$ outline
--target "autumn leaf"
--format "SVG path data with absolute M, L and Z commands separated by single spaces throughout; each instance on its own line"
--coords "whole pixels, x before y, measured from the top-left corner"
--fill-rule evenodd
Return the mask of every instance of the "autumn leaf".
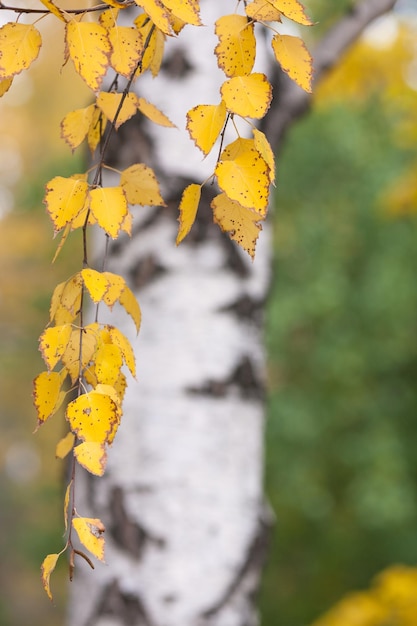
M 67 370 L 73 383 L 78 379 L 80 372 L 82 373 L 92 359 L 96 349 L 99 333 L 99 327 L 98 323 L 94 322 L 82 328 L 72 330 L 71 336 L 65 351 L 62 356 L 62 362 Z
M 254 142 L 254 147 L 260 154 L 269 167 L 269 175 L 270 181 L 273 185 L 275 181 L 275 159 L 273 151 L 271 146 L 268 141 L 266 136 L 263 132 L 258 129 L 254 128 L 253 130 Z
M 33 394 L 34 404 L 37 410 L 38 422 L 36 430 L 50 417 L 59 409 L 65 397 L 65 393 L 61 391 L 63 381 L 60 373 L 54 372 L 42 372 L 33 380 Z
M 110 93 L 100 92 L 97 97 L 97 105 L 111 123 L 114 123 L 116 130 L 136 113 L 137 109 L 137 98 L 135 94 L 129 93 L 125 96 L 119 93 Z M 124 101 L 120 109 L 119 108 L 122 101 Z
M 103 299 L 107 306 L 112 307 L 119 299 L 122 292 L 126 286 L 125 280 L 120 276 L 116 274 L 108 272 L 103 272 L 102 274 L 108 281 L 109 288 L 104 295 Z
M 113 400 L 108 396 L 91 391 L 80 396 L 68 404 L 66 411 L 66 418 L 70 425 L 72 432 L 82 441 L 92 441 L 104 444 L 108 441 L 108 438 L 118 426 L 119 422 L 118 409 Z
M 111 49 L 106 29 L 99 24 L 92 22 L 79 22 L 72 20 L 67 24 L 66 31 L 66 49 L 69 56 L 73 61 L 76 71 L 84 80 L 89 87 L 95 92 L 99 90 L 103 79 L 109 65 L 109 58 Z
M 167 35 L 171 34 L 170 16 L 169 13 L 160 0 L 135 0 L 136 4 L 141 7 L 148 15 L 157 28 Z
M 0 80 L 8 79 L 28 68 L 38 56 L 42 42 L 40 33 L 33 25 L 20 23 L 8 23 L 0 28 Z
M 267 0 L 254 0 L 245 6 L 245 11 L 247 16 L 256 21 L 268 22 L 269 21 L 281 21 L 281 13 Z
M 99 187 L 90 191 L 90 209 L 92 214 L 100 227 L 113 239 L 117 238 L 122 223 L 128 211 L 127 200 L 122 187 Z
M 255 73 L 247 76 L 236 76 L 223 83 L 221 90 L 222 97 L 228 110 L 243 117 L 249 117 L 259 119 L 265 115 L 270 105 L 272 97 L 272 88 L 265 75 L 260 73 Z
M 167 127 L 176 128 L 175 124 L 172 123 L 167 116 L 154 105 L 150 103 L 145 99 L 141 97 L 137 97 L 137 105 L 138 109 L 142 114 L 155 123 L 159 125 Z
M 81 144 L 91 130 L 96 110 L 96 106 L 93 104 L 86 107 L 69 112 L 63 119 L 61 123 L 61 137 L 69 144 L 73 151 Z
M 105 470 L 107 459 L 107 454 L 105 446 L 103 444 L 96 442 L 83 442 L 74 448 L 74 455 L 78 463 L 88 471 L 97 476 L 102 476 Z
M 63 13 L 52 1 L 53 0 L 40 0 L 45 7 L 53 14 L 61 20 L 65 22 L 67 22 Z
M 100 519 L 75 517 L 72 521 L 72 525 L 77 533 L 80 540 L 84 547 L 100 561 L 104 562 L 104 547 L 105 541 L 102 535 L 105 531 L 105 528 Z
M 50 554 L 46 556 L 41 566 L 41 577 L 43 586 L 51 602 L 53 598 L 50 588 L 50 577 L 56 566 L 60 553 L 56 554 Z
M 256 242 L 260 231 L 262 227 L 259 222 L 262 219 L 260 215 L 254 211 L 243 206 L 227 197 L 226 194 L 222 193 L 214 198 L 211 204 L 213 211 L 214 220 L 220 227 L 223 231 L 228 233 L 232 239 L 236 241 L 238 245 L 248 252 L 252 259 L 254 259 Z
M 222 152 L 215 171 L 220 188 L 233 200 L 237 201 L 245 207 L 255 209 L 261 217 L 265 216 L 268 205 L 270 180 L 268 166 L 255 147 L 254 140 L 239 138 L 226 147 Z
M 99 384 L 114 385 L 118 378 L 120 370 L 123 364 L 122 355 L 120 349 L 117 345 L 107 344 L 104 343 L 97 348 L 94 361 L 96 378 Z
M 287 73 L 299 86 L 310 94 L 312 90 L 312 79 L 313 75 L 312 62 L 312 58 L 304 43 L 300 38 L 288 35 L 281 35 L 276 33 L 271 42 L 275 57 L 280 64 L 283 71 Z
M 119 298 L 120 304 L 124 307 L 126 311 L 132 318 L 135 324 L 138 333 L 140 328 L 141 320 L 141 313 L 139 305 L 133 293 L 129 287 L 125 286 Z
M 180 224 L 176 242 L 177 246 L 182 241 L 189 232 L 195 220 L 196 215 L 201 195 L 201 185 L 195 184 L 190 184 L 184 189 L 179 208 L 180 213 L 179 220 Z
M 94 303 L 100 302 L 104 297 L 110 286 L 108 278 L 102 273 L 90 268 L 86 268 L 81 271 L 81 275 L 85 286 L 90 296 Z
M 56 446 L 55 456 L 58 458 L 63 459 L 70 453 L 74 446 L 75 438 L 74 434 L 72 432 L 68 432 L 66 436 L 60 439 Z
M 185 23 L 190 24 L 196 26 L 202 25 L 199 13 L 199 0 L 164 0 L 163 4 L 170 9 L 176 18 L 178 18 Z
M 114 327 L 109 327 L 109 331 L 111 339 L 112 344 L 118 347 L 124 361 L 131 373 L 134 378 L 136 374 L 135 354 L 132 347 L 129 341 L 126 337 L 118 328 Z
M 68 224 L 74 221 L 84 207 L 87 198 L 88 188 L 88 183 L 81 179 L 57 176 L 48 182 L 46 186 L 46 193 L 44 199 L 47 211 L 53 223 L 55 233 L 58 232 Z
M 145 164 L 135 164 L 123 170 L 120 180 L 120 184 L 124 191 L 129 203 L 135 205 L 166 206 L 160 192 L 159 184 L 153 170 Z
M 132 27 L 115 25 L 109 31 L 109 39 L 112 49 L 110 59 L 110 63 L 114 70 L 120 74 L 128 78 L 136 67 L 143 53 L 144 42 L 140 31 L 136 28 Z
M 225 103 L 222 100 L 219 105 L 199 105 L 187 112 L 187 129 L 191 137 L 199 149 L 206 155 L 211 151 L 225 124 L 227 111 Z
M 47 328 L 41 335 L 39 340 L 40 344 L 40 350 L 44 361 L 47 366 L 49 371 L 53 370 L 55 366 L 61 358 L 66 349 L 70 339 L 72 331 L 71 323 Z
M 267 0 L 271 5 L 283 14 L 283 15 L 291 20 L 303 25 L 312 25 L 312 22 L 306 13 L 303 5 L 297 0 Z
M 219 43 L 215 49 L 218 65 L 226 75 L 231 77 L 249 74 L 252 70 L 254 64 L 256 53 L 256 42 L 253 24 L 249 23 L 246 17 L 235 14 L 221 16 L 215 23 L 215 32 L 219 39 Z
M 8 91 L 11 86 L 13 82 L 13 77 L 5 79 L 0 79 L 0 97 L 1 97 Z
M 65 532 L 67 531 L 68 527 L 69 509 L 71 492 L 73 487 L 73 480 L 71 480 L 67 486 L 65 493 L 64 502 L 64 511 L 63 509 L 64 516 L 64 520 Z M 69 436 L 73 433 L 68 433 Z

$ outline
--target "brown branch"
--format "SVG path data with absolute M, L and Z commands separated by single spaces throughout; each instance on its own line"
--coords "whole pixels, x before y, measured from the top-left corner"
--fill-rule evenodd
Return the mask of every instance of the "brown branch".
M 350 46 L 354 43 L 369 24 L 382 15 L 393 9 L 397 0 L 362 0 L 339 20 L 323 37 L 313 52 L 314 64 L 314 84 L 320 81 L 330 69 L 334 67 Z M 311 95 L 302 90 L 278 68 L 272 81 L 275 94 L 275 98 L 264 123 L 264 129 L 275 152 L 281 149 L 284 136 L 294 122 L 308 111 L 311 101 Z
M 47 14 L 52 12 L 48 9 L 41 9 L 25 8 L 10 6 L 5 5 L 4 3 L 0 1 L 0 10 L 5 10 L 13 12 L 20 14 Z M 111 8 L 111 6 L 105 3 L 101 3 L 101 4 L 81 9 L 61 9 L 64 13 L 76 15 L 80 15 L 86 13 L 101 11 Z M 123 8 L 134 4 L 134 0 L 129 0 L 129 2 L 126 2 Z

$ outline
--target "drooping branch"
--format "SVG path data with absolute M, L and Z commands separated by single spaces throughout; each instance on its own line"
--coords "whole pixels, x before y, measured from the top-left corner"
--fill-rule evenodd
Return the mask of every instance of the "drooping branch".
M 314 78 L 315 85 L 325 76 L 327 72 L 337 64 L 342 56 L 361 34 L 374 20 L 393 9 L 397 0 L 362 0 L 339 20 L 321 39 L 313 52 L 315 73 Z M 272 81 L 275 99 L 264 124 L 264 129 L 275 152 L 280 150 L 284 136 L 294 122 L 308 111 L 311 101 L 311 95 L 302 90 L 281 71 L 277 70 Z

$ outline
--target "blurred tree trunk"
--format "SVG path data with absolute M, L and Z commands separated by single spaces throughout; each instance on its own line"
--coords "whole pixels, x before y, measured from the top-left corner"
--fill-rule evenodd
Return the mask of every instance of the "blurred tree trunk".
M 110 268 L 126 276 L 135 291 L 143 311 L 143 325 L 138 339 L 134 339 L 124 313 L 111 315 L 111 321 L 130 337 L 137 349 L 138 381 L 129 381 L 122 424 L 110 453 L 107 472 L 101 480 L 79 472 L 77 479 L 77 503 L 81 514 L 101 518 L 106 525 L 106 566 L 98 564 L 94 573 L 80 562 L 71 589 L 69 625 L 76 626 L 254 626 L 259 623 L 254 596 L 258 587 L 271 517 L 263 497 L 263 446 L 265 359 L 262 338 L 262 313 L 269 282 L 271 249 L 268 231 L 261 232 L 254 264 L 212 224 L 210 202 L 214 189 L 206 186 L 198 220 L 185 242 L 175 248 L 177 205 L 184 184 L 205 180 L 214 163 L 203 160 L 185 132 L 156 128 L 139 119 L 121 128 L 112 152 L 119 168 L 143 161 L 155 168 L 162 182 L 167 209 L 136 209 L 133 239 L 112 246 Z M 169 41 L 169 51 L 159 78 L 137 82 L 140 94 L 158 106 L 183 130 L 186 111 L 199 103 L 216 103 L 222 78 L 212 53 L 216 43 L 210 25 L 223 13 L 234 9 L 217 0 L 202 0 L 203 29 L 187 28 L 178 40 Z M 361 1 L 321 42 L 315 52 L 316 80 L 334 63 L 371 20 L 394 7 L 394 0 Z M 311 99 L 276 70 L 273 106 L 264 125 L 276 151 L 280 149 L 283 136 L 295 120 L 307 111 Z M 268 72 L 267 41 L 258 43 L 257 70 Z

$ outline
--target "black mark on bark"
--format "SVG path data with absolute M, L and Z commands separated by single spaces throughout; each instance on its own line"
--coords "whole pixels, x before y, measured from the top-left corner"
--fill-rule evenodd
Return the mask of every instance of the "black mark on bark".
M 242 398 L 263 400 L 265 391 L 263 381 L 258 378 L 256 371 L 250 356 L 244 355 L 229 376 L 223 380 L 219 379 L 209 379 L 200 387 L 191 387 L 187 390 L 193 394 L 208 395 L 216 397 L 225 397 L 230 390 L 237 389 Z
M 129 277 L 131 285 L 135 288 L 138 289 L 142 288 L 164 274 L 166 270 L 162 265 L 158 263 L 156 256 L 152 254 L 149 254 L 141 258 L 129 271 Z
M 123 592 L 120 588 L 118 582 L 115 580 L 104 588 L 97 610 L 90 622 L 93 623 L 95 619 L 104 616 L 114 616 L 116 624 L 122 623 L 125 626 L 154 626 L 139 595 L 135 595 Z
M 242 562 L 224 593 L 214 605 L 202 613 L 203 624 L 210 624 L 212 620 L 239 595 L 246 597 L 247 609 L 247 618 L 244 623 L 248 626 L 257 623 L 255 605 L 256 596 L 259 588 L 259 583 L 261 574 L 268 550 L 270 535 L 274 520 L 273 515 L 267 504 L 262 505 L 261 515 L 253 537 L 247 548 L 246 553 Z

